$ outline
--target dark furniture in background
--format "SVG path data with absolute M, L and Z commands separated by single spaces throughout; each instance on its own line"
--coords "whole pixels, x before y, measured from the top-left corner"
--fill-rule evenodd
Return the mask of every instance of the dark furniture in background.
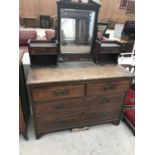
M 54 43 L 53 43 L 49 41 L 43 40 L 33 41 L 29 40 L 28 46 L 30 59 L 32 67 L 33 66 L 38 66 L 57 65 L 58 59 L 59 50 L 58 49 L 58 44 L 56 40 Z
M 77 127 L 81 127 L 103 123 L 110 123 L 119 124 L 121 117 L 123 105 L 123 101 L 127 91 L 128 91 L 131 82 L 132 76 L 130 73 L 126 72 L 124 68 L 118 65 L 112 65 L 100 66 L 91 61 L 86 61 L 84 62 L 63 62 L 58 65 L 57 68 L 31 68 L 28 77 L 27 82 L 30 94 L 30 98 L 33 111 L 33 116 L 35 124 L 35 133 L 37 139 L 45 133 L 51 132 L 59 130 L 70 129 Z
M 22 22 L 21 23 L 26 27 L 33 27 L 33 28 L 37 27 L 36 20 L 38 19 L 35 17 L 23 17 L 25 16 L 21 17 Z
M 102 32 L 103 36 L 106 36 L 104 37 L 109 38 L 110 34 L 108 33 L 106 33 L 107 28 L 108 30 L 109 24 L 110 23 L 97 23 L 97 30 L 98 32 Z
M 20 51 L 19 60 L 19 133 L 22 134 L 25 139 L 28 140 L 27 133 L 27 128 L 30 115 L 30 107 L 28 97 L 26 85 L 26 82 L 24 72 L 22 61 L 22 58 L 24 53 L 21 49 Z
M 122 55 L 125 57 L 129 57 L 134 55 L 135 54 L 135 50 L 134 52 L 133 50 L 135 43 L 135 21 L 126 21 L 124 25 L 123 30 L 119 32 L 118 33 L 120 37 L 120 39 L 125 40 L 123 41 L 127 41 L 122 44 Z
M 124 57 L 132 56 L 130 55 L 133 53 L 133 49 L 134 47 L 135 41 L 128 41 L 127 43 L 123 43 L 122 49 L 122 53 L 127 53 L 129 54 L 124 54 Z
M 51 21 L 50 16 L 44 15 L 40 15 L 40 28 L 50 28 L 52 26 L 52 22 Z
M 122 39 L 127 39 L 128 41 L 132 41 L 130 40 L 134 41 L 135 39 L 135 21 L 126 21 L 124 27 L 122 31 Z

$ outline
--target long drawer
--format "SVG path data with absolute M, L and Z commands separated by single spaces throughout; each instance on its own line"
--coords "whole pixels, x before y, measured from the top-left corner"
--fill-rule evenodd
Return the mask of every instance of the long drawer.
M 108 94 L 112 96 L 116 93 L 122 93 L 122 95 L 124 95 L 123 91 L 124 92 L 128 90 L 130 81 L 128 80 L 120 81 L 114 80 L 110 80 L 112 81 L 108 80 L 110 81 L 96 82 L 88 83 L 87 85 L 87 89 L 86 94 L 87 96 L 98 95 L 108 95 Z
M 84 85 L 82 84 L 78 84 L 76 85 L 72 85 L 56 86 L 44 86 L 36 88 L 31 88 L 32 94 L 32 100 L 36 102 L 41 101 L 46 101 L 60 99 L 71 98 L 76 97 L 80 97 L 84 96 Z
M 95 110 L 98 108 L 106 109 L 108 108 L 112 109 L 116 107 L 120 107 L 122 103 L 123 99 L 122 94 L 115 94 L 111 97 L 112 96 L 106 96 L 92 97 L 80 98 L 76 99 L 60 100 L 48 102 L 41 102 L 40 104 L 38 103 L 35 104 L 34 107 L 36 115 L 43 114 L 52 113 L 50 114 L 57 115 L 55 114 L 61 115 L 65 113 L 71 112 L 75 112 L 79 110 L 83 110 L 86 108 L 93 107 L 94 111 Z
M 70 115 L 69 115 L 65 117 L 60 116 L 59 118 L 53 118 L 53 119 L 48 115 L 44 115 L 44 117 L 37 118 L 36 121 L 37 130 L 38 132 L 51 131 L 63 129 L 67 128 L 71 128 L 76 126 L 80 126 L 87 125 L 96 124 L 98 122 L 114 120 L 119 120 L 120 109 L 114 109 L 116 110 L 103 111 L 99 110 L 101 111 L 89 112 L 90 111 L 80 112 L 76 114 Z

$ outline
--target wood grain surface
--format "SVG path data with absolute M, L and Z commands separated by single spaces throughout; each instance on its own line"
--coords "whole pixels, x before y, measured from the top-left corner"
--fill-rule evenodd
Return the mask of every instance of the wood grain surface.
M 93 63 L 95 62 L 89 61 L 85 62 L 67 62 L 59 63 L 58 66 L 54 67 L 30 68 L 28 77 L 27 82 L 28 86 L 30 84 L 38 84 L 45 83 L 58 82 L 77 81 L 82 80 L 82 81 L 86 80 L 90 80 L 111 78 L 115 78 L 115 77 L 119 78 L 128 77 L 132 77 L 133 75 L 124 69 L 122 66 L 113 64 L 97 65 Z

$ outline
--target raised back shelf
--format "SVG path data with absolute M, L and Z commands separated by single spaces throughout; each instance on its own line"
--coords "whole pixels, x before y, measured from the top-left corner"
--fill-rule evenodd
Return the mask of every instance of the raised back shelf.
M 113 64 L 117 64 L 118 57 L 121 52 L 122 48 L 122 44 L 116 41 L 107 41 L 101 42 L 97 40 L 96 39 L 94 46 L 93 55 L 93 59 L 95 62 L 96 63 L 104 63 Z
M 28 45 L 30 58 L 31 64 L 33 66 L 42 66 L 57 65 L 59 51 L 57 47 L 57 42 L 53 43 L 52 43 L 48 41 L 30 41 Z

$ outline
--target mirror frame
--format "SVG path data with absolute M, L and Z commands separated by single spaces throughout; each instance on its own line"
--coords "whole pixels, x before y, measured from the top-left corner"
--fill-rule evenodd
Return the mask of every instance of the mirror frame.
M 98 14 L 100 6 L 99 4 L 95 2 L 90 0 L 88 3 L 83 3 L 71 2 L 61 1 L 57 1 L 57 5 L 58 25 L 57 29 L 58 31 L 57 30 L 58 38 L 58 48 L 60 52 L 61 56 L 62 57 L 64 61 L 71 61 L 69 60 L 74 61 L 85 60 L 85 59 L 87 60 L 92 59 L 92 55 L 93 51 L 92 50 L 94 45 L 95 39 L 96 41 L 97 26 Z M 61 14 L 60 10 L 63 9 L 69 9 L 84 10 L 93 11 L 95 12 L 94 27 L 92 35 L 92 44 L 90 46 L 90 52 L 88 53 L 61 53 L 61 47 L 60 49 L 61 43 L 60 45 L 61 37 L 60 39 L 61 31 Z

